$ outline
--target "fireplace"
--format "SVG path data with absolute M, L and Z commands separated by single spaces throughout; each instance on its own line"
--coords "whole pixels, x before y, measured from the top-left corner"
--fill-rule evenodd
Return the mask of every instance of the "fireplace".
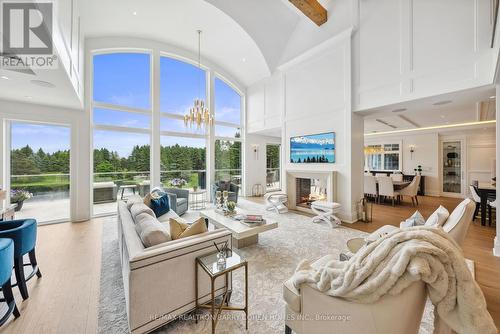
M 296 178 L 296 186 L 295 190 L 296 194 L 296 206 L 308 209 L 312 208 L 311 207 L 311 203 L 318 200 L 327 200 L 327 191 L 320 179 L 310 178 Z
M 336 171 L 287 170 L 286 175 L 286 191 L 288 196 L 288 200 L 289 209 L 296 210 L 308 213 L 312 213 L 311 207 L 311 203 L 317 200 L 336 201 Z

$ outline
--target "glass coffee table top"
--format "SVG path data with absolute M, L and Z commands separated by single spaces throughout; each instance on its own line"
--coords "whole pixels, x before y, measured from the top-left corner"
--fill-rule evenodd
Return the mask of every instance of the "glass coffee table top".
M 247 261 L 241 257 L 237 253 L 233 251 L 229 251 L 229 256 L 226 257 L 226 262 L 225 266 L 218 265 L 217 260 L 217 252 L 203 256 L 197 258 L 200 264 L 213 276 L 215 276 L 221 273 L 235 268 L 240 266 Z

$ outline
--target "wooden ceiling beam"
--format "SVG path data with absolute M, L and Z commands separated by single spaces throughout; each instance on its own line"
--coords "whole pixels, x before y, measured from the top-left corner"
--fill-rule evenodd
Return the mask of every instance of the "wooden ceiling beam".
M 316 24 L 320 26 L 326 22 L 327 22 L 327 10 L 316 0 L 289 0 L 291 3 Z

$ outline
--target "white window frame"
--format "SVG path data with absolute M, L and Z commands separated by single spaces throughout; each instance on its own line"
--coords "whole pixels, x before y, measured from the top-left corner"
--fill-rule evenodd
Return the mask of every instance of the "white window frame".
M 402 171 L 403 169 L 402 165 L 403 161 L 402 150 L 402 142 L 390 141 L 381 141 L 379 142 L 371 142 L 365 143 L 365 147 L 372 146 L 380 146 L 383 148 L 387 145 L 398 145 L 399 149 L 395 151 L 383 151 L 382 153 L 374 154 L 373 155 L 381 155 L 381 169 L 377 169 L 377 171 L 390 172 L 398 171 Z M 387 169 L 385 165 L 385 154 L 395 154 L 396 152 L 398 155 L 398 161 L 399 169 L 394 170 L 392 169 Z M 370 170 L 368 164 L 368 154 L 365 154 L 364 157 L 365 164 L 364 165 L 364 169 L 368 171 Z

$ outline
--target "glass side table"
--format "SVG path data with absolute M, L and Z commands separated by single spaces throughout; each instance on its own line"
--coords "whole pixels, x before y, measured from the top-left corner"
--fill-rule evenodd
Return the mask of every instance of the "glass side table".
M 203 189 L 199 189 L 195 191 L 194 190 L 189 192 L 190 200 L 190 208 L 193 210 L 202 210 L 206 208 L 207 194 L 207 190 Z
M 205 308 L 210 310 L 212 323 L 212 334 L 214 334 L 217 323 L 222 310 L 239 311 L 245 312 L 246 329 L 248 329 L 248 265 L 247 261 L 241 258 L 238 254 L 233 251 L 230 251 L 226 259 L 226 264 L 223 266 L 217 263 L 217 252 L 199 257 L 196 258 L 195 269 L 195 302 L 196 308 Z M 244 307 L 239 307 L 229 306 L 229 302 L 228 298 L 231 293 L 228 287 L 229 279 L 229 273 L 244 266 L 245 272 L 245 302 Z M 198 264 L 207 273 L 210 278 L 211 284 L 211 297 L 209 302 L 205 304 L 198 304 Z M 223 275 L 225 279 L 225 290 L 221 300 L 220 304 L 216 304 L 215 295 L 215 280 Z

